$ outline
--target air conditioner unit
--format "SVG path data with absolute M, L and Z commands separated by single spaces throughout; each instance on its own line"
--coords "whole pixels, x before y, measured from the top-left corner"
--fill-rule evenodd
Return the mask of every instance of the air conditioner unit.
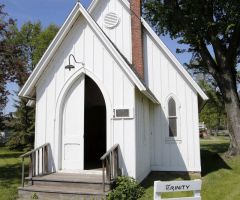
M 113 110 L 113 114 L 114 114 L 113 118 L 116 119 L 129 119 L 133 118 L 133 109 L 125 108 L 117 108 Z

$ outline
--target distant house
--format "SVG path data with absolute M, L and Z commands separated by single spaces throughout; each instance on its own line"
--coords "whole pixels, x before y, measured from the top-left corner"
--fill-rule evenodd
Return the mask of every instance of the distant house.
M 5 131 L 0 132 L 0 143 L 5 143 L 7 140 L 9 136 L 9 134 L 7 130 L 3 130 Z
M 0 132 L 0 143 L 5 141 L 5 132 Z
M 49 168 L 53 168 L 58 172 L 66 172 L 83 173 L 87 170 L 94 170 L 101 167 L 100 158 L 105 152 L 116 144 L 119 144 L 118 156 L 120 172 L 124 175 L 131 176 L 141 181 L 152 171 L 201 171 L 200 158 L 198 112 L 207 97 L 196 83 L 143 18 L 140 11 L 141 1 L 111 0 L 106 1 L 94 0 L 87 11 L 80 3 L 76 4 L 53 41 L 18 95 L 34 100 L 37 104 L 29 103 L 36 107 L 36 121 L 35 144 L 36 148 L 46 143 L 50 143 L 52 155 L 48 157 Z
M 207 127 L 205 123 L 203 122 L 199 122 L 199 131 L 200 137 L 202 137 L 203 138 L 208 136 L 207 129 Z

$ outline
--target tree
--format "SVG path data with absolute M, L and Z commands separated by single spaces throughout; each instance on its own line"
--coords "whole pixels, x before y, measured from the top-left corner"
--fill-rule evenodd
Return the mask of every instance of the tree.
M 198 81 L 198 83 L 203 89 L 209 98 L 209 99 L 204 107 L 201 111 L 200 116 L 200 121 L 205 123 L 210 131 L 211 132 L 214 128 L 216 132 L 218 131 L 220 127 L 224 127 L 225 129 L 227 126 L 226 121 L 226 115 L 224 107 L 224 104 L 221 93 L 220 93 L 218 88 L 216 84 L 212 79 L 208 80 L 204 79 L 202 79 Z
M 17 46 L 20 50 L 20 52 L 17 56 L 22 63 L 21 67 L 15 68 L 14 80 L 19 85 L 20 89 L 26 81 L 29 76 L 40 59 L 46 49 L 58 31 L 58 27 L 55 25 L 49 25 L 47 28 L 43 29 L 40 22 L 33 23 L 31 22 L 26 22 L 16 34 L 15 37 L 11 38 L 9 42 Z M 14 113 L 12 118 L 7 125 L 13 134 L 7 144 L 10 149 L 29 149 L 33 147 L 34 135 L 35 109 L 26 106 L 28 99 L 21 98 L 15 101 L 16 112 Z
M 232 0 L 228 1 L 224 0 L 155 0 L 145 0 L 144 9 L 145 15 L 147 19 L 155 29 L 159 35 L 161 34 L 165 35 L 168 34 L 173 39 L 178 39 L 179 44 L 187 44 L 189 48 L 180 50 L 177 52 L 183 52 L 187 51 L 192 53 L 192 58 L 189 64 L 189 67 L 211 74 L 215 80 L 220 90 L 224 103 L 229 123 L 231 143 L 228 151 L 229 155 L 233 155 L 240 154 L 240 102 L 237 90 L 237 65 L 240 61 L 240 0 Z
M 47 28 L 43 29 L 41 23 L 41 22 L 32 23 L 31 21 L 24 23 L 19 31 L 17 32 L 16 37 L 11 40 L 11 42 L 18 46 L 18 47 L 21 51 L 21 55 L 18 55 L 19 57 L 24 63 L 23 67 L 16 69 L 15 78 L 16 81 L 20 88 L 21 87 L 22 87 L 33 70 L 45 51 L 52 40 L 55 36 L 58 30 L 57 26 L 53 24 L 49 25 Z
M 34 136 L 34 127 L 35 117 L 34 112 L 36 111 L 32 108 L 27 106 L 27 104 L 28 100 L 24 99 L 19 99 L 21 100 L 16 100 L 16 105 L 14 106 L 18 109 L 14 112 L 11 118 L 11 119 L 6 122 L 6 125 L 8 128 L 12 133 L 11 137 L 10 138 L 7 143 L 8 148 L 12 150 L 12 149 L 25 150 L 29 150 L 33 148 Z
M 17 47 L 8 42 L 10 38 L 14 36 L 15 32 L 14 25 L 15 21 L 10 18 L 6 19 L 7 15 L 8 14 L 4 12 L 4 5 L 0 4 L 0 124 L 1 124 L 3 116 L 3 111 L 7 103 L 7 95 L 9 95 L 9 93 L 6 89 L 6 85 L 8 81 L 12 81 L 13 79 L 14 70 L 12 67 L 13 55 L 17 53 L 19 51 Z
M 50 24 L 46 29 L 42 30 L 40 34 L 33 40 L 33 44 L 35 51 L 33 53 L 32 62 L 33 66 L 37 66 L 36 65 L 49 45 L 52 41 L 59 29 L 55 24 Z

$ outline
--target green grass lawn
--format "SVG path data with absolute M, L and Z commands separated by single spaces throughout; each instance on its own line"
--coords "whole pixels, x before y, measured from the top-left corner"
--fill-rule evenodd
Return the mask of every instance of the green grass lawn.
M 202 177 L 203 181 L 202 194 L 203 200 L 240 200 L 240 157 L 228 159 L 223 156 L 223 153 L 226 152 L 229 144 L 228 138 L 224 137 L 211 137 L 213 138 L 201 140 L 201 147 L 202 169 Z M 23 152 L 11 152 L 4 147 L 0 147 L 0 200 L 12 200 L 16 199 L 17 195 L 17 187 L 20 186 L 21 178 L 21 161 L 19 157 Z M 153 184 L 154 180 L 186 180 L 191 179 L 200 178 L 199 175 L 188 175 L 180 173 L 153 173 L 142 183 L 146 190 L 144 197 L 140 200 L 148 200 L 153 199 Z M 164 197 L 175 197 L 180 194 L 171 195 L 173 194 L 164 194 Z M 192 193 L 181 193 L 180 196 L 190 196 Z
M 21 178 L 21 161 L 19 157 L 22 153 L 23 152 L 11 151 L 11 152 L 5 148 L 4 147 L 0 147 L 0 200 L 12 200 L 16 199 L 17 195 L 17 187 L 20 186 Z
M 208 140 L 202 140 L 201 143 L 202 172 L 203 181 L 203 185 L 202 192 L 203 200 L 240 200 L 240 156 L 234 158 L 226 159 L 223 154 L 227 151 L 229 143 L 228 139 L 223 137 L 218 137 L 217 139 L 215 138 Z
M 236 157 L 228 159 L 224 157 L 224 152 L 228 150 L 229 141 L 227 137 L 212 137 L 209 139 L 202 139 L 201 143 L 202 180 L 203 180 L 202 192 L 201 192 L 203 200 L 240 200 L 240 157 Z M 187 180 L 191 179 L 200 178 L 198 176 L 194 175 L 189 176 L 185 174 L 161 173 L 152 173 L 142 184 L 146 190 L 145 194 L 141 200 L 148 200 L 153 199 L 153 184 L 154 180 L 160 180 L 164 181 L 171 180 Z M 164 194 L 163 197 L 165 198 L 172 197 L 185 196 L 189 196 L 192 194 L 182 192 L 184 193 L 168 194 Z

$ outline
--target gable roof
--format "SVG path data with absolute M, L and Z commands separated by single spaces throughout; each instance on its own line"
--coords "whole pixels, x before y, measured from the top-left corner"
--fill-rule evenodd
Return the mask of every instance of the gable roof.
M 157 44 L 164 52 L 168 57 L 174 64 L 182 75 L 184 76 L 189 83 L 196 91 L 202 99 L 204 101 L 208 100 L 208 98 L 207 96 L 199 86 L 193 79 L 190 75 L 180 63 L 177 59 L 173 54 L 162 41 L 159 37 L 148 24 L 145 20 L 145 19 L 141 17 L 141 19 L 142 25 L 148 33 L 154 40 Z M 92 1 L 89 7 L 88 6 L 88 11 L 91 13 L 94 9 L 99 1 L 100 0 L 92 0 Z M 130 4 L 128 0 L 121 0 L 128 9 L 130 10 Z
M 111 53 L 118 62 L 131 81 L 135 84 L 138 89 L 144 94 L 153 102 L 159 104 L 158 100 L 156 98 L 150 90 L 146 87 L 129 66 L 129 65 L 124 58 L 106 35 L 81 4 L 80 2 L 77 2 L 75 6 L 64 23 L 55 37 L 47 49 L 37 65 L 28 79 L 20 91 L 18 95 L 24 97 L 31 97 L 35 88 L 36 83 L 46 68 L 60 45 L 76 20 L 81 13 L 87 21 L 90 26 L 94 29 L 96 33 L 101 39 Z

